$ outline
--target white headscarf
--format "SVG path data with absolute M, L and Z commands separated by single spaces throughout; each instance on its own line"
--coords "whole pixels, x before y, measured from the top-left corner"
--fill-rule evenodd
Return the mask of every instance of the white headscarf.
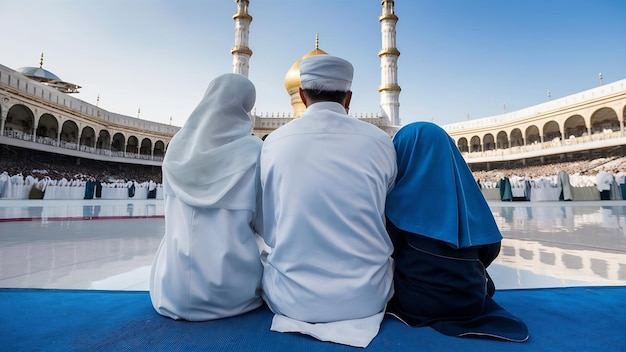
M 179 199 L 191 206 L 211 206 L 221 199 L 257 161 L 262 143 L 260 139 L 252 135 L 252 124 L 249 113 L 254 105 L 256 97 L 255 87 L 246 77 L 236 74 L 224 74 L 214 79 L 209 85 L 202 100 L 170 142 L 162 166 L 164 181 Z M 242 203 L 232 205 L 234 209 L 245 209 L 250 205 Z

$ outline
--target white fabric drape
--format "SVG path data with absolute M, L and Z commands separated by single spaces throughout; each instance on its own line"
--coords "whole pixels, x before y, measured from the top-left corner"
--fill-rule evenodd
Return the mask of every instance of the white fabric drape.
M 269 248 L 264 264 L 263 288 L 266 301 L 276 315 L 271 329 L 278 331 L 297 331 L 323 340 L 364 347 L 377 335 L 385 306 L 392 293 L 393 264 L 391 259 L 392 245 L 385 229 L 384 214 L 386 196 L 393 184 L 396 174 L 395 151 L 390 137 L 377 128 L 347 115 L 343 107 L 336 103 L 321 102 L 309 106 L 303 116 L 274 131 L 264 142 L 260 163 L 263 192 L 263 237 Z
M 255 90 L 251 82 L 241 75 L 225 74 L 212 81 L 199 105 L 170 143 L 163 165 L 163 190 L 165 202 L 165 234 L 154 260 L 150 280 L 150 295 L 153 306 L 158 313 L 171 318 L 198 321 L 222 318 L 246 312 L 261 305 L 260 293 L 262 270 L 254 227 L 257 198 L 256 165 L 262 142 L 258 138 L 251 136 L 252 124 L 248 113 L 255 102 Z

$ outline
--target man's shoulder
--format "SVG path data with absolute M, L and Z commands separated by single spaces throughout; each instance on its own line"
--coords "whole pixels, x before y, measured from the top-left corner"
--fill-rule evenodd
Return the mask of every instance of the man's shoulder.
M 283 136 L 292 134 L 298 132 L 300 128 L 298 127 L 299 121 L 298 117 L 294 119 L 274 130 L 270 133 L 263 143 L 264 146 Z
M 350 119 L 354 125 L 358 127 L 360 132 L 372 137 L 373 138 L 381 139 L 392 144 L 392 138 L 384 131 L 378 127 L 370 123 L 360 120 L 355 117 L 351 117 Z
M 357 135 L 381 141 L 392 146 L 392 139 L 385 131 L 374 125 L 359 119 L 351 115 L 337 114 L 336 112 L 325 110 L 314 111 L 308 112 L 300 118 L 296 118 L 275 130 L 266 138 L 265 143 L 266 144 L 288 136 L 304 134 L 344 134 Z

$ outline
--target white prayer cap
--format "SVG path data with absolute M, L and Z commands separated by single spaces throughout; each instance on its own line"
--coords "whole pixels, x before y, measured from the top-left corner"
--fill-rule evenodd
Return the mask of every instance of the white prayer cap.
M 327 91 L 350 91 L 353 77 L 353 67 L 351 63 L 343 59 L 329 55 L 316 55 L 304 59 L 300 65 L 300 77 L 302 89 L 306 89 Z

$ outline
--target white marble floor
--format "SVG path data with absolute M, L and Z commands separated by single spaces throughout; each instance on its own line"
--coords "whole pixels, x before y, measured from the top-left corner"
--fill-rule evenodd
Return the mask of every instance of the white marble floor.
M 37 288 L 127 290 L 147 290 L 150 264 L 164 232 L 163 200 L 87 200 L 65 201 L 0 200 L 0 288 Z M 499 289 L 549 287 L 626 285 L 626 201 L 584 202 L 490 202 L 490 206 L 504 237 L 501 253 L 488 270 Z

